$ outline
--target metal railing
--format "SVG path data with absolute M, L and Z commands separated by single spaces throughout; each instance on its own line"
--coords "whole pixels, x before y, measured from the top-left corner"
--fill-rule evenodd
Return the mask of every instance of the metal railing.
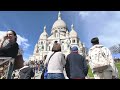
M 11 79 L 13 70 L 14 64 L 15 59 L 11 57 L 0 57 L 0 68 L 3 68 L 0 70 L 1 72 L 0 71 L 1 75 L 1 78 L 3 75 L 4 79 Z

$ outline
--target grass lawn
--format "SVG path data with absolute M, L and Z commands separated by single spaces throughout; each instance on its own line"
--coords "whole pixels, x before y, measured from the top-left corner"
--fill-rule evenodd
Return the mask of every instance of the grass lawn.
M 88 75 L 89 77 L 93 77 L 92 71 L 89 66 Z
M 115 63 L 115 64 L 118 70 L 119 74 L 119 80 L 120 78 L 120 62 L 119 62 Z
M 120 77 L 120 62 L 119 62 L 115 63 L 115 64 L 118 70 L 119 74 L 119 79 Z M 91 70 L 90 67 L 88 73 L 89 77 L 93 77 L 93 75 Z

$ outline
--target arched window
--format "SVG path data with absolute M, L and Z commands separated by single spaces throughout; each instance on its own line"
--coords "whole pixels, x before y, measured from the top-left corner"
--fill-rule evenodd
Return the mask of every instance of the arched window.
M 43 41 L 41 41 L 41 44 L 43 44 Z
M 69 49 L 69 44 L 67 46 Z
M 44 47 L 42 44 L 42 49 L 43 51 Z
M 79 43 L 79 40 L 77 40 L 77 43 Z
M 49 52 L 50 50 L 50 45 L 49 47 Z
M 58 37 L 57 33 L 57 29 L 55 32 L 55 37 Z
M 72 43 L 75 43 L 75 40 L 72 40 Z

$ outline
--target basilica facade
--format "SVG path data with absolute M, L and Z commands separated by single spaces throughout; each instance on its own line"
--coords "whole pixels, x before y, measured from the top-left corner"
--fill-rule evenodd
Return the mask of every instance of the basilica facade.
M 44 56 L 47 55 L 50 50 L 51 52 L 54 42 L 56 41 L 61 44 L 61 49 L 62 51 L 65 55 L 66 57 L 70 52 L 70 48 L 73 46 L 77 46 L 78 48 L 78 50 L 79 54 L 84 55 L 86 55 L 85 45 L 81 42 L 76 31 L 75 31 L 73 23 L 71 26 L 71 29 L 69 33 L 68 29 L 66 24 L 62 19 L 60 11 L 58 14 L 58 18 L 54 23 L 51 30 L 51 35 L 49 36 L 46 31 L 47 27 L 46 29 L 46 26 L 44 26 L 43 32 L 40 36 L 38 41 L 35 46 L 34 50 L 33 55 L 29 57 L 29 60 L 32 61 L 36 61 L 43 60 Z

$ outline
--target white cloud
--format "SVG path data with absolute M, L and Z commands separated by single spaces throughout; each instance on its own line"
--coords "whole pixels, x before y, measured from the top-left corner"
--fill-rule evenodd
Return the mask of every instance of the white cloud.
M 79 15 L 83 18 L 87 17 L 90 13 L 90 11 L 81 11 L 80 10 Z
M 23 50 L 26 50 L 30 45 L 28 43 L 28 39 L 25 38 L 20 36 L 21 35 L 17 35 L 18 38 L 17 41 L 20 46 Z
M 25 38 L 19 35 L 17 35 L 17 43 L 19 44 L 20 48 L 23 48 L 21 49 L 26 50 L 30 45 L 28 43 L 28 39 Z M 1 39 L 4 34 L 5 36 L 6 31 L 0 31 L 0 37 Z
M 93 18 L 103 15 L 106 15 L 108 12 L 104 11 L 80 11 L 79 14 L 80 15 L 82 19 L 86 19 L 87 17 L 89 18 L 92 17 L 90 18 L 94 17 Z M 108 13 L 112 13 L 112 11 L 110 12 Z
M 24 61 L 29 61 L 29 58 L 31 55 L 28 50 L 26 54 L 25 52 L 23 56 Z
M 1 38 L 7 33 L 5 31 L 0 31 L 0 38 Z
M 29 58 L 27 57 L 23 57 L 24 61 L 29 61 Z
M 102 44 L 108 47 L 112 46 L 112 45 L 120 43 L 119 36 L 120 38 L 120 29 L 119 31 L 120 27 L 120 11 L 81 11 L 83 12 L 79 12 L 80 19 L 81 19 L 83 23 L 84 21 L 84 28 L 87 32 L 88 34 L 86 38 L 88 38 L 88 39 L 90 43 L 90 39 L 96 36 L 98 36 L 99 37 Z

